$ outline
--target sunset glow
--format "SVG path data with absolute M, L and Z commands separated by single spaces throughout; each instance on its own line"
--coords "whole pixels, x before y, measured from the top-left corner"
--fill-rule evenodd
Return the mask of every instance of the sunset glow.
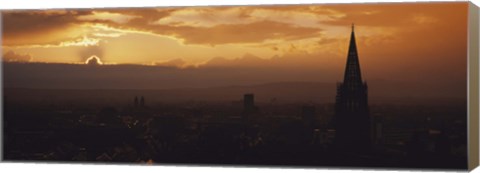
M 103 63 L 100 59 L 100 58 L 95 55 L 92 56 L 85 61 L 85 64 L 90 65 L 102 65 Z
M 240 58 L 246 54 L 250 54 L 266 59 L 291 55 L 302 56 L 314 55 L 325 61 L 340 59 L 345 51 L 345 41 L 348 35 L 349 24 L 353 22 L 357 24 L 358 35 L 363 54 L 369 55 L 367 60 L 376 65 L 381 57 L 375 47 L 382 45 L 385 51 L 390 51 L 394 47 L 404 47 L 403 51 L 395 50 L 391 53 L 403 57 L 411 57 L 413 52 L 432 49 L 439 46 L 448 47 L 455 51 L 463 51 L 453 46 L 463 43 L 466 38 L 456 36 L 467 33 L 463 29 L 467 21 L 456 20 L 458 16 L 465 16 L 466 3 L 425 3 L 405 4 L 322 5 L 308 6 L 255 6 L 211 7 L 128 9 L 18 11 L 3 11 L 4 35 L 3 52 L 12 51 L 23 54 L 31 54 L 33 62 L 56 62 L 65 63 L 84 62 L 89 56 L 82 56 L 80 52 L 88 52 L 92 49 L 102 53 L 105 61 L 118 63 L 151 64 L 180 59 L 190 66 L 204 63 L 215 57 L 230 59 Z M 417 39 L 421 39 L 419 46 L 408 46 Z M 442 35 L 443 39 L 439 40 L 434 35 Z M 448 15 L 443 11 L 450 11 Z
M 83 64 L 95 55 L 101 59 L 100 63 L 115 64 L 127 64 L 182 68 L 197 68 L 210 67 L 275 69 L 279 71 L 287 69 L 295 69 L 299 74 L 310 74 L 331 75 L 322 77 L 318 76 L 313 79 L 332 82 L 340 77 L 345 61 L 351 24 L 355 23 L 357 42 L 360 56 L 366 79 L 380 80 L 394 78 L 401 81 L 420 82 L 438 82 L 463 79 L 465 74 L 460 70 L 466 68 L 467 34 L 467 2 L 450 3 L 352 4 L 260 6 L 131 8 L 114 9 L 3 11 L 3 60 L 9 62 L 50 63 Z M 433 76 L 440 76 L 437 72 L 446 67 L 451 68 L 453 73 L 442 74 L 442 79 L 434 81 Z

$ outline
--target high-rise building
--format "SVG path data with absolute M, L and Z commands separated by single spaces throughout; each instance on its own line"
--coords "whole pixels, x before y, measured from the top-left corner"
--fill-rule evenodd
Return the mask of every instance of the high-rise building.
M 375 115 L 377 116 L 371 116 L 372 132 L 371 136 L 372 138 L 372 145 L 381 145 L 383 142 L 383 120 L 382 116 Z
M 303 121 L 305 126 L 310 128 L 314 128 L 313 127 L 315 123 L 315 118 L 316 110 L 314 106 L 310 105 L 305 105 L 307 106 L 302 106 L 302 117 L 301 117 Z
M 135 96 L 134 101 L 134 107 L 138 107 L 139 101 L 137 96 Z
M 255 105 L 254 100 L 254 94 L 244 94 L 244 113 L 252 113 L 256 112 L 257 108 Z
M 371 128 L 370 122 L 368 102 L 367 86 L 366 82 L 362 81 L 360 66 L 356 44 L 355 37 L 354 26 L 352 23 L 352 28 L 347 60 L 343 82 L 337 84 L 337 93 L 335 107 L 335 113 L 333 121 L 336 132 L 334 143 L 334 145 L 342 150 L 350 150 L 363 151 L 370 147 L 370 126 Z
M 143 96 L 141 96 L 140 103 L 140 107 L 145 107 L 145 100 Z

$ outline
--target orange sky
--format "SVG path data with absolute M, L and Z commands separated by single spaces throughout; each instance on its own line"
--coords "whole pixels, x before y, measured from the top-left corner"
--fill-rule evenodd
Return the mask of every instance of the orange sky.
M 466 92 L 467 46 L 467 2 L 451 3 L 407 3 L 265 6 L 246 6 L 114 9 L 70 10 L 2 11 L 3 40 L 2 51 L 4 62 L 85 63 L 92 55 L 99 58 L 96 64 L 103 64 L 105 68 L 86 72 L 72 66 L 9 66 L 5 72 L 6 84 L 13 87 L 26 87 L 44 84 L 59 84 L 58 88 L 64 87 L 65 81 L 85 79 L 90 82 L 96 79 L 98 84 L 115 84 L 119 81 L 126 80 L 125 75 L 140 80 L 134 88 L 165 88 L 166 81 L 171 84 L 170 88 L 196 86 L 200 83 L 206 83 L 205 87 L 215 86 L 246 85 L 286 81 L 312 81 L 332 83 L 342 80 L 347 54 L 351 25 L 355 23 L 356 39 L 363 79 L 369 82 L 389 82 L 398 86 L 395 91 L 404 90 L 406 85 L 412 88 L 434 88 L 433 94 L 452 94 L 464 97 Z M 148 71 L 124 66 L 114 66 L 118 71 L 107 67 L 112 64 L 132 64 L 149 65 Z M 379 85 L 371 84 L 370 89 L 375 92 L 388 92 Z M 413 96 L 425 91 L 406 90 Z M 159 81 L 158 85 L 151 86 L 151 81 Z M 180 68 L 162 68 L 166 66 L 172 66 Z M 108 83 L 104 79 L 113 80 Z
M 192 7 L 180 8 L 145 8 L 123 9 L 73 10 L 17 11 L 3 11 L 3 43 L 4 61 L 15 61 L 81 63 L 94 54 L 106 63 L 117 64 L 125 63 L 144 64 L 163 64 L 181 66 L 203 64 L 216 57 L 231 59 L 241 58 L 246 54 L 266 59 L 274 57 L 307 56 L 318 55 L 319 61 L 343 61 L 346 52 L 351 23 L 355 21 L 361 60 L 374 66 L 385 62 L 373 60 L 399 56 L 403 59 L 409 59 L 412 52 L 434 59 L 440 54 L 448 54 L 466 50 L 466 29 L 467 3 L 424 3 L 325 5 L 273 6 Z M 393 62 L 402 63 L 406 61 L 399 59 L 388 59 Z

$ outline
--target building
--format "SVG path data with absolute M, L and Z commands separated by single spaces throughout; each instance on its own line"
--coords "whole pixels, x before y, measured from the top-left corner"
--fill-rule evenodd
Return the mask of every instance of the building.
M 349 150 L 354 151 L 366 151 L 370 146 L 371 141 L 370 120 L 368 102 L 367 84 L 362 80 L 360 66 L 356 44 L 354 30 L 354 26 L 352 23 L 352 28 L 347 60 L 343 82 L 337 84 L 337 91 L 335 107 L 335 114 L 333 118 L 333 123 L 336 133 L 334 141 L 334 145 L 343 151 Z
M 135 96 L 134 101 L 134 107 L 145 107 L 146 103 L 145 105 L 145 99 L 142 95 L 141 97 Z
M 372 127 L 371 132 L 372 144 L 375 145 L 379 145 L 383 144 L 383 125 L 383 117 L 378 115 L 374 116 L 371 116 L 371 123 Z
M 244 94 L 244 113 L 250 114 L 251 113 L 255 113 L 258 109 L 255 105 L 254 98 L 254 94 Z
M 138 107 L 139 101 L 137 96 L 135 96 L 134 101 L 134 107 Z
M 145 107 L 145 100 L 143 96 L 141 96 L 140 103 L 140 107 Z
M 313 128 L 315 123 L 315 118 L 316 110 L 314 106 L 308 105 L 304 105 L 306 106 L 302 106 L 302 117 L 301 117 L 304 123 L 304 126 L 309 128 Z

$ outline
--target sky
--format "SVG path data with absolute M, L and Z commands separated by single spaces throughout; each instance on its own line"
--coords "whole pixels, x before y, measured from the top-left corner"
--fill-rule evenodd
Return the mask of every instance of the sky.
M 87 64 L 87 60 L 97 56 L 96 64 L 110 65 L 131 64 L 166 67 L 170 66 L 182 69 L 223 68 L 254 68 L 259 73 L 263 70 L 270 70 L 272 74 L 289 76 L 288 71 L 297 74 L 283 80 L 302 80 L 297 77 L 308 73 L 310 77 L 304 80 L 320 80 L 331 82 L 340 81 L 345 64 L 352 23 L 355 23 L 355 32 L 361 67 L 365 80 L 396 80 L 413 83 L 420 82 L 435 84 L 441 83 L 448 87 L 466 81 L 467 33 L 467 2 L 451 2 L 449 3 L 389 3 L 304 5 L 260 6 L 174 7 L 144 8 L 95 9 L 15 10 L 2 10 L 2 49 L 4 62 Z M 314 72 L 322 73 L 317 76 Z

